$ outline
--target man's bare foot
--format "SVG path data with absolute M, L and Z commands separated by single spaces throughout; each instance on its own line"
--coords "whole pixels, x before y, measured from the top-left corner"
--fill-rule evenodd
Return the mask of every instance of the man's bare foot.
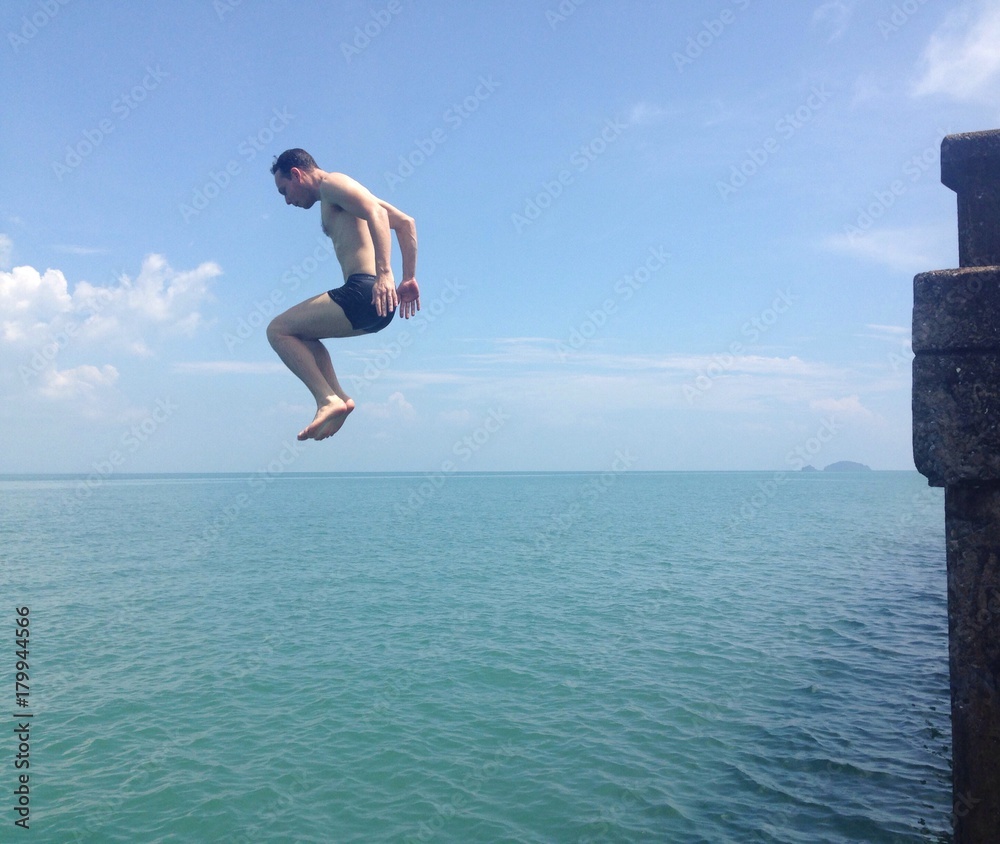
M 298 434 L 298 440 L 304 440 L 308 439 L 323 440 L 333 435 L 342 427 L 348 415 L 355 407 L 353 400 L 349 398 L 345 401 L 333 395 L 324 404 L 319 407 L 313 420 L 310 425 Z

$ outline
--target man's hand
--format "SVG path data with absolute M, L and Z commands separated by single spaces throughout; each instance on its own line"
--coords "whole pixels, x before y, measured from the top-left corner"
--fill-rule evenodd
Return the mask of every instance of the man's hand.
M 419 289 L 415 278 L 411 278 L 403 281 L 396 290 L 399 304 L 399 315 L 403 318 L 407 319 L 415 315 L 420 309 Z
M 398 300 L 396 291 L 391 274 L 378 277 L 373 286 L 373 290 L 372 303 L 375 308 L 378 315 L 383 317 L 392 312 L 397 306 Z

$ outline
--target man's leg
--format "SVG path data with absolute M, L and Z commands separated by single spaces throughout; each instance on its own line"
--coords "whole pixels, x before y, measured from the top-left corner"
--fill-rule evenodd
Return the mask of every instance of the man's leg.
M 284 363 L 309 389 L 317 403 L 317 411 L 313 421 L 297 436 L 301 440 L 311 438 L 319 440 L 327 438 L 338 431 L 354 407 L 354 402 L 346 394 L 337 379 L 328 353 L 319 338 L 356 336 L 365 332 L 354 330 L 342 309 L 325 293 L 297 305 L 275 318 L 268 326 L 267 335 L 270 343 Z
M 319 340 L 302 340 L 313 355 L 321 374 L 332 388 L 334 393 L 346 402 L 349 398 L 338 381 L 329 353 L 324 343 Z

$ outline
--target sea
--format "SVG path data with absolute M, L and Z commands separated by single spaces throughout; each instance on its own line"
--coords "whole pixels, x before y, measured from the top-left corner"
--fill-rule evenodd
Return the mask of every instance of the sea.
M 950 725 L 943 494 L 914 472 L 608 472 L 596 473 L 128 475 L 0 476 L 0 701 L 1 841 L 154 844 L 202 842 L 644 842 L 780 844 L 947 842 L 951 832 Z

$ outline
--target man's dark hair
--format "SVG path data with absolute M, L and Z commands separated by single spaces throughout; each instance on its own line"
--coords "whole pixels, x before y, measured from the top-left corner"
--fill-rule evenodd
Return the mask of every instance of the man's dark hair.
M 275 174 L 280 172 L 283 177 L 290 178 L 291 168 L 295 167 L 305 171 L 316 170 L 318 166 L 312 156 L 306 151 L 300 148 L 293 148 L 285 151 L 274 159 L 270 173 Z

